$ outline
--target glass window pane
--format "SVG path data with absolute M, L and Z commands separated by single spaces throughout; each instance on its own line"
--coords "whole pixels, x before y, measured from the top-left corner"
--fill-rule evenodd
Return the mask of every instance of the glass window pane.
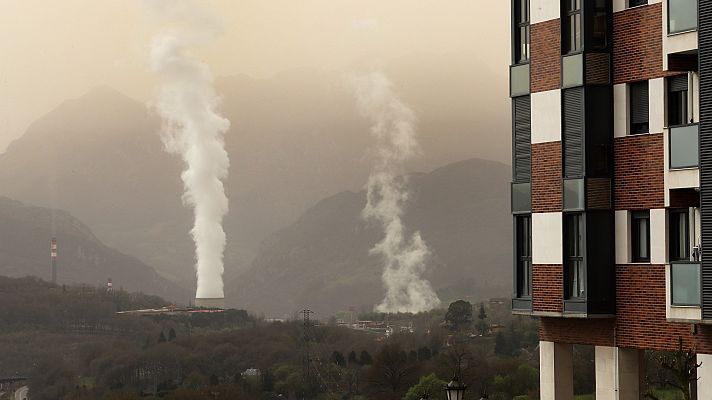
M 577 210 L 584 209 L 585 205 L 585 200 L 584 179 L 566 179 L 564 182 L 564 210 Z
M 673 127 L 669 129 L 670 141 L 670 168 L 682 168 L 697 167 L 699 164 L 699 130 L 698 125 L 689 125 L 687 126 Z
M 671 275 L 672 281 L 671 283 L 672 305 L 700 305 L 700 286 L 701 282 L 700 273 L 700 264 L 686 264 L 671 264 Z
M 583 54 L 572 55 L 563 57 L 562 62 L 562 85 L 566 87 L 583 85 Z
M 698 0 L 669 0 L 669 7 L 668 11 L 669 23 L 669 32 L 671 33 L 682 32 L 697 29 L 697 18 Z

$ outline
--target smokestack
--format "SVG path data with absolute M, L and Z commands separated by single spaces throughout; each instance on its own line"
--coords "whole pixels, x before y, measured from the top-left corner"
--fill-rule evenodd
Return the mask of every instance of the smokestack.
M 53 284 L 57 284 L 57 242 L 56 238 L 52 238 L 51 241 L 51 280 Z
M 225 309 L 225 301 L 224 297 L 222 298 L 195 298 L 195 306 L 198 308 L 206 308 L 221 309 Z

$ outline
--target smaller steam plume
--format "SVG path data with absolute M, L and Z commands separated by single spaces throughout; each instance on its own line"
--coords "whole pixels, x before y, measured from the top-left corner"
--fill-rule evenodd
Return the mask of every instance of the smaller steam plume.
M 402 219 L 405 204 L 408 199 L 407 183 L 403 169 L 404 162 L 418 154 L 420 150 L 416 137 L 415 128 L 416 117 L 413 111 L 398 98 L 389 79 L 381 73 L 375 72 L 354 79 L 355 93 L 358 105 L 363 115 L 372 122 L 371 132 L 377 143 L 374 150 L 375 162 L 368 181 L 367 194 L 367 203 L 361 215 L 368 220 L 378 222 L 384 229 L 385 237 L 371 249 L 371 253 L 382 257 L 384 265 L 382 278 L 386 291 L 386 297 L 375 309 L 380 312 L 419 312 L 429 310 L 439 305 L 440 301 L 428 281 L 421 277 L 427 269 L 427 261 L 431 253 L 418 231 L 408 237 Z
M 213 39 L 220 30 L 220 26 L 200 1 L 182 0 L 145 0 L 154 17 L 164 25 L 164 32 L 154 37 L 151 48 L 151 66 L 154 72 L 160 74 L 164 81 L 159 93 L 157 107 L 163 119 L 162 138 L 167 151 L 181 156 L 185 164 L 185 169 L 181 175 L 184 186 L 183 202 L 194 209 L 194 226 L 191 233 L 196 246 L 197 299 L 220 299 L 224 297 L 223 282 L 223 254 L 226 242 L 226 236 L 221 223 L 229 208 L 222 180 L 228 175 L 229 159 L 224 146 L 224 135 L 231 123 L 217 113 L 218 97 L 213 87 L 213 80 L 209 67 L 190 53 L 192 49 Z

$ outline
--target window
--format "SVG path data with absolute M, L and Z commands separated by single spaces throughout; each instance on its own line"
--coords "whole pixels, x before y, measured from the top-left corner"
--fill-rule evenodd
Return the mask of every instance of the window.
M 522 298 L 531 297 L 532 291 L 532 253 L 531 216 L 515 216 L 516 230 L 516 265 L 517 287 L 517 297 Z
M 649 133 L 649 109 L 648 82 L 646 81 L 630 84 L 629 90 L 630 100 L 629 104 L 630 126 L 630 135 Z
M 582 214 L 566 214 L 564 224 L 565 267 L 566 290 L 567 298 L 583 298 L 586 296 L 585 285 L 585 273 L 583 255 L 584 244 L 583 233 L 583 218 Z
M 688 75 L 679 75 L 667 79 L 668 87 L 668 126 L 686 125 L 689 121 L 688 106 Z
M 608 8 L 606 0 L 595 0 L 593 7 L 592 34 L 592 47 L 595 49 L 604 49 L 608 47 Z
M 689 213 L 688 209 L 669 210 L 669 243 L 670 261 L 690 261 Z
M 514 47 L 514 60 L 516 64 L 527 62 L 529 60 L 530 48 L 530 33 L 529 10 L 529 0 L 514 0 L 515 19 L 514 34 L 514 38 L 515 42 Z
M 629 8 L 648 4 L 648 0 L 629 0 L 628 6 Z
M 580 51 L 582 48 L 582 14 L 581 10 L 582 0 L 564 0 L 566 14 L 563 19 L 563 24 L 564 54 L 576 52 Z
M 631 218 L 631 224 L 632 232 L 631 236 L 632 248 L 632 258 L 633 262 L 650 262 L 650 218 L 649 211 L 640 211 L 638 212 L 633 212 Z

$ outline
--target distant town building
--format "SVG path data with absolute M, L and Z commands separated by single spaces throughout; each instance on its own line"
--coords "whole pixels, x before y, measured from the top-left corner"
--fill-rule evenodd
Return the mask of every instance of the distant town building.
M 643 350 L 676 350 L 680 339 L 684 348 L 694 350 L 702 366 L 697 370 L 697 399 L 712 399 L 712 2 L 693 0 L 512 0 L 512 62 L 510 72 L 513 130 L 513 159 L 512 204 L 514 235 L 514 264 L 513 313 L 540 317 L 541 399 L 554 400 L 573 399 L 572 345 L 595 345 L 596 399 L 638 400 L 644 371 L 641 363 Z

